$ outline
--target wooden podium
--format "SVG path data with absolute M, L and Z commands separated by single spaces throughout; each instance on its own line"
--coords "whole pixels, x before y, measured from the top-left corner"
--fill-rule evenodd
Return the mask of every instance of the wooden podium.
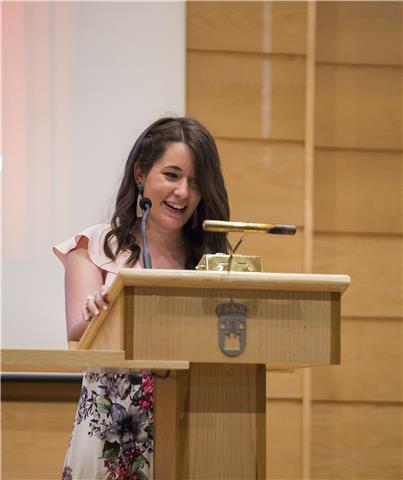
M 138 361 L 182 362 L 184 370 L 176 370 L 156 381 L 155 446 L 154 477 L 158 479 L 266 479 L 266 369 L 291 370 L 302 367 L 340 364 L 340 300 L 351 279 L 345 275 L 322 275 L 151 270 L 122 269 L 108 293 L 111 307 L 90 324 L 78 345 L 78 349 L 123 351 L 127 363 Z

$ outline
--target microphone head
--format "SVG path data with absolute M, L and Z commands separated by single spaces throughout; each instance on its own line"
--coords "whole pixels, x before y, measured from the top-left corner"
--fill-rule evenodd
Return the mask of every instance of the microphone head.
M 152 200 L 147 197 L 143 197 L 140 201 L 140 206 L 143 210 L 150 209 L 152 206 Z

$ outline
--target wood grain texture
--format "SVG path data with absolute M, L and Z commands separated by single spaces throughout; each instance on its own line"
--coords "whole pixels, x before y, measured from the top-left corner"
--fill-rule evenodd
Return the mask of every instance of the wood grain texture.
M 159 269 L 145 270 L 125 268 L 120 270 L 117 278 L 119 283 L 124 283 L 125 287 L 134 286 L 156 288 L 154 287 L 168 288 L 199 289 L 200 295 L 207 294 L 211 291 L 225 288 L 238 291 L 253 290 L 279 292 L 285 291 L 300 292 L 337 292 L 341 294 L 349 287 L 351 278 L 347 275 L 341 274 L 306 274 L 251 272 L 234 272 L 206 271 Z
M 221 53 L 189 51 L 187 57 L 187 113 L 194 116 L 207 125 L 215 137 L 261 138 L 269 138 L 287 140 L 302 140 L 304 136 L 304 62 L 302 58 L 266 58 L 261 55 L 243 55 L 236 53 Z
M 330 147 L 345 147 L 375 149 L 402 149 L 402 69 L 391 67 L 372 67 L 358 68 L 354 66 L 332 65 L 318 65 L 316 80 L 317 84 L 316 105 L 316 145 Z
M 179 464 L 181 451 L 178 431 L 180 419 L 180 410 L 178 376 L 174 371 L 166 378 L 159 378 L 155 379 L 155 399 L 154 418 L 155 428 L 154 451 L 154 475 L 156 479 L 177 479 L 179 476 Z
M 304 54 L 305 50 L 305 2 L 235 2 L 231 1 L 217 2 L 208 2 L 192 1 L 187 3 L 187 48 L 192 49 L 249 52 L 283 53 Z
M 216 307 L 221 304 L 227 303 L 232 293 L 224 290 L 209 292 L 208 296 L 197 291 L 189 289 L 140 288 L 136 288 L 135 312 L 134 350 L 136 358 L 178 360 L 184 358 L 191 362 L 224 363 L 260 363 L 275 368 L 292 368 L 305 365 L 322 365 L 339 363 L 339 294 L 276 292 L 268 295 L 257 291 L 244 291 L 233 300 L 246 306 L 248 313 L 248 328 L 247 346 L 242 354 L 230 359 L 222 353 L 218 346 L 218 337 Z
M 1 402 L 27 401 L 32 402 L 38 402 L 42 401 L 58 403 L 59 402 L 72 402 L 76 404 L 81 392 L 81 376 L 77 376 L 78 378 L 72 381 L 55 381 L 48 378 L 44 378 L 40 380 L 30 381 L 23 379 L 6 380 L 2 377 L 1 392 Z
M 401 2 L 365 1 L 356 2 L 338 1 L 336 2 L 318 2 L 318 32 L 317 53 L 318 61 L 345 63 L 391 65 L 403 65 L 402 55 L 403 11 Z
M 63 372 L 67 373 L 76 372 L 81 372 L 85 369 L 90 368 L 94 371 L 103 367 L 140 370 L 150 370 L 148 369 L 163 370 L 169 369 L 176 370 L 185 370 L 189 368 L 189 362 L 140 361 L 126 360 L 124 351 L 102 350 L 82 350 L 77 349 L 72 351 L 56 350 L 29 350 L 5 349 L 1 351 L 1 358 L 2 362 L 1 369 L 2 372 Z M 106 349 L 110 344 L 108 339 Z M 108 330 L 109 325 L 108 323 L 105 330 Z
M 381 405 L 329 403 L 313 403 L 313 412 L 312 479 L 347 480 L 357 479 L 376 480 L 399 480 L 403 477 L 402 446 L 403 448 L 402 431 L 403 405 Z
M 379 317 L 403 317 L 402 304 L 403 295 L 402 284 L 402 237 L 397 236 L 331 234 L 320 234 L 315 235 L 314 272 L 344 272 L 352 276 L 352 284 L 343 297 L 342 310 L 342 316 Z
M 280 223 L 303 224 L 303 203 L 304 189 L 303 146 L 293 144 L 224 139 L 216 139 L 222 163 L 223 172 L 230 200 L 231 214 L 232 219 L 261 222 Z
M 403 207 L 401 201 L 403 186 L 403 157 L 402 153 L 380 152 L 370 152 L 317 150 L 315 160 L 315 228 L 322 231 L 376 233 L 403 233 Z
M 188 439 L 183 442 L 184 448 L 180 457 L 185 460 L 185 469 L 181 469 L 179 479 L 231 479 L 252 478 L 261 479 L 266 478 L 265 463 L 265 451 L 266 447 L 265 434 L 266 429 L 265 414 L 265 372 L 263 366 L 243 365 L 196 365 L 191 367 L 189 388 L 183 420 L 180 425 L 180 433 Z
M 92 349 L 97 349 L 98 345 L 102 345 L 102 350 L 123 350 L 125 346 L 123 334 L 123 321 L 125 309 L 124 296 L 118 296 L 117 292 L 122 288 L 121 279 L 117 277 L 110 288 L 113 292 L 113 296 L 107 296 L 111 307 L 106 311 L 102 311 L 98 317 L 91 321 L 80 340 L 77 347 L 79 348 L 88 343 L 92 343 Z
M 280 480 L 301 480 L 302 476 L 302 404 L 298 401 L 270 400 L 267 406 L 268 417 L 267 442 L 268 474 L 266 478 Z
M 402 249 L 403 173 L 401 152 L 403 133 L 402 110 L 402 2 L 317 2 L 316 80 L 316 141 L 313 202 L 316 234 L 314 238 L 314 272 L 336 272 L 352 274 L 352 285 L 343 297 L 343 311 L 352 317 L 344 319 L 342 333 L 342 367 L 312 369 L 314 398 L 336 403 L 314 403 L 311 479 L 402 479 L 402 409 L 395 401 L 401 401 L 401 333 L 403 269 Z M 294 167 L 284 149 L 273 171 L 260 161 L 267 151 L 263 141 L 259 147 L 244 139 L 281 139 L 306 142 L 305 127 L 305 64 L 297 78 L 302 88 L 293 87 L 281 76 L 287 71 L 274 63 L 279 53 L 305 53 L 306 33 L 305 4 L 302 24 L 295 24 L 293 16 L 283 22 L 274 16 L 276 5 L 291 5 L 286 2 L 227 2 L 191 2 L 188 6 L 188 48 L 201 52 L 189 52 L 187 112 L 200 117 L 219 139 L 230 195 L 233 220 L 245 220 L 249 214 L 274 219 L 277 212 L 282 217 L 298 218 L 304 210 L 294 204 L 298 195 L 309 187 L 306 176 L 293 177 Z M 301 370 L 291 374 L 268 372 L 268 478 L 303 478 L 302 410 L 301 399 Z M 303 271 L 303 248 L 307 246 L 300 229 L 294 238 L 248 235 L 240 252 L 262 255 L 265 271 Z M 278 189 L 263 194 L 265 201 L 261 200 L 264 184 L 272 186 L 272 172 Z M 283 98 L 287 94 L 297 108 L 294 112 Z M 275 40 L 277 31 L 286 32 L 280 45 Z M 347 400 L 365 400 L 368 404 L 345 404 Z M 287 124 L 291 114 L 301 117 Z M 306 228 L 307 221 L 291 221 Z M 256 65 L 260 60 L 262 80 Z
M 133 336 L 132 359 L 126 354 L 126 360 L 144 360 L 207 362 L 227 363 L 229 358 L 218 348 L 217 307 L 232 298 L 246 306 L 249 321 L 248 344 L 253 345 L 231 360 L 235 363 L 261 363 L 277 369 L 290 369 L 298 366 L 338 364 L 340 351 L 339 338 L 340 296 L 350 283 L 349 276 L 250 273 L 245 275 L 234 272 L 229 273 L 165 270 L 137 271 L 132 269 L 121 269 L 116 282 L 125 286 L 116 301 L 120 303 L 127 294 L 136 297 L 128 303 L 135 305 L 130 309 L 135 320 L 131 329 Z M 109 325 L 110 319 L 105 318 L 103 328 L 96 324 L 88 326 L 87 337 L 80 340 L 80 348 L 87 349 L 93 346 L 85 341 L 93 337 L 91 329 L 97 329 L 96 349 L 106 349 L 117 343 L 107 335 L 111 327 L 119 340 L 122 336 L 122 318 L 115 316 L 114 321 L 120 326 Z M 113 304 L 109 311 L 113 315 Z M 105 344 L 99 339 L 105 339 Z
M 299 230 L 295 236 L 277 235 L 272 235 L 248 234 L 239 248 L 237 253 L 248 255 L 257 255 L 261 257 L 262 261 L 263 271 L 275 273 L 287 272 L 292 273 L 303 273 L 303 260 L 302 256 L 303 246 L 303 236 Z M 236 244 L 241 235 L 231 234 L 229 237 L 232 245 Z
M 35 402 L 34 401 L 9 401 L 2 403 L 2 478 L 12 480 L 40 480 L 61 478 L 65 455 L 73 425 L 76 407 L 76 402 Z
M 309 273 L 313 272 L 314 225 L 314 176 L 315 154 L 315 132 L 316 76 L 316 34 L 317 30 L 316 11 L 316 2 L 308 2 L 307 7 L 307 31 L 306 42 L 307 46 L 306 63 L 305 123 L 304 162 L 304 256 L 304 272 Z M 312 385 L 310 369 L 305 369 L 302 374 L 302 478 L 309 479 L 311 471 L 312 399 Z
M 349 286 L 350 278 L 344 275 L 318 275 L 221 272 L 208 272 L 165 270 L 138 271 L 131 269 L 121 269 L 117 280 L 123 287 L 116 301 L 121 303 L 123 297 L 132 296 L 133 300 L 124 300 L 132 306 L 124 313 L 134 318 L 130 332 L 133 338 L 132 360 L 182 361 L 210 363 L 227 363 L 229 358 L 218 348 L 217 307 L 233 299 L 246 307 L 248 322 L 248 345 L 241 355 L 230 358 L 233 363 L 259 363 L 275 368 L 294 368 L 298 366 L 336 364 L 339 360 L 340 349 L 339 340 L 340 305 L 341 293 Z M 91 328 L 99 330 L 96 345 L 97 349 L 107 349 L 115 342 L 107 335 L 110 327 L 120 340 L 123 318 L 116 316 L 111 320 L 106 318 L 102 328 L 97 324 L 88 326 L 88 338 L 92 338 Z M 91 343 L 85 343 L 83 338 L 80 342 L 80 348 L 87 349 L 92 347 Z M 109 310 L 113 317 L 113 304 Z M 109 324 L 112 320 L 120 326 Z M 105 339 L 105 345 L 98 339 Z M 127 361 L 130 355 L 126 352 Z
M 282 371 L 278 372 L 272 371 L 267 371 L 266 383 L 267 387 L 267 397 L 268 401 L 275 399 L 302 399 L 302 376 L 303 370 L 299 369 L 294 371 Z
M 381 319 L 362 319 L 342 318 L 341 341 L 342 348 L 341 359 L 341 365 L 327 368 L 318 368 L 312 369 L 313 383 L 313 399 L 318 400 L 351 401 L 392 402 L 403 402 L 403 353 L 402 349 L 403 329 L 403 318 L 394 320 Z

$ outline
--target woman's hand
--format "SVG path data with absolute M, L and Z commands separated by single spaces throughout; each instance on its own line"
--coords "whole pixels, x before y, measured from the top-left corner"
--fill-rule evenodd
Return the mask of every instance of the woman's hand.
M 105 285 L 101 285 L 97 293 L 94 295 L 91 294 L 87 296 L 86 301 L 82 309 L 82 316 L 85 321 L 91 321 L 93 317 L 99 315 L 102 310 L 108 310 L 108 304 L 107 297 L 108 289 Z
M 88 326 L 88 322 L 102 310 L 107 304 L 105 281 L 102 270 L 95 265 L 90 259 L 88 253 L 88 238 L 82 237 L 74 250 L 68 253 L 66 261 L 65 280 L 67 332 L 69 341 L 78 341 Z

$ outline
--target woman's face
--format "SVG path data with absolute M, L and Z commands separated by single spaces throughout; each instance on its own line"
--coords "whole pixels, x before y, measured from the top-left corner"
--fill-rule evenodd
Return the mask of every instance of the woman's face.
M 184 143 L 176 142 L 168 145 L 164 154 L 152 167 L 146 176 L 138 164 L 135 169 L 136 180 L 144 184 L 144 196 L 150 198 L 152 202 L 152 206 L 149 219 L 150 227 L 154 225 L 167 230 L 180 230 L 190 218 L 199 204 L 201 197 L 195 172 L 195 162 L 192 150 Z

